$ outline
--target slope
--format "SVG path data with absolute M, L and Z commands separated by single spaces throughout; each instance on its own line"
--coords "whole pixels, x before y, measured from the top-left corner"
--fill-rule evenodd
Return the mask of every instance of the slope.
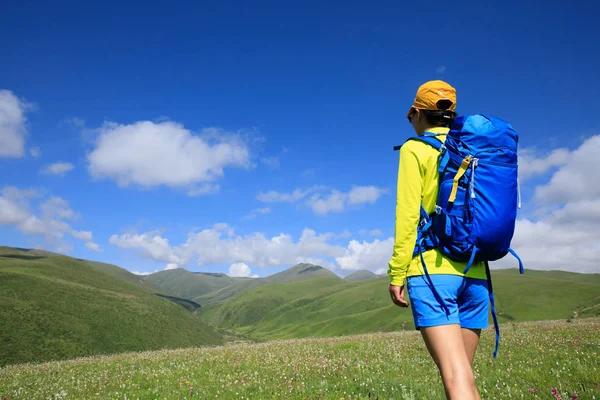
M 204 294 L 221 289 L 241 280 L 248 280 L 252 278 L 233 278 L 223 274 L 194 273 L 182 268 L 177 269 L 162 271 L 148 275 L 143 280 L 169 293 L 188 299 L 193 299 Z
M 356 271 L 349 275 L 344 278 L 344 280 L 349 281 L 361 281 L 366 280 L 375 279 L 379 278 L 379 276 L 372 272 L 367 270 L 358 270 L 360 271 Z
M 266 315 L 295 300 L 310 297 L 310 293 L 321 295 L 325 295 L 347 285 L 339 278 L 324 277 L 305 280 L 293 283 L 279 283 L 271 284 L 249 290 L 242 295 L 234 298 L 227 302 L 221 307 L 208 307 L 199 312 L 201 319 L 214 326 L 227 329 L 247 326 L 255 324 L 264 319 Z
M 294 282 L 309 279 L 322 277 L 326 277 L 340 279 L 338 276 L 329 270 L 319 266 L 307 263 L 301 263 L 283 271 L 269 276 L 265 279 L 271 283 Z
M 209 307 L 200 314 L 203 319 L 216 326 L 235 330 L 241 334 L 258 339 L 297 338 L 311 336 L 328 336 L 414 328 L 410 309 L 401 309 L 392 304 L 387 289 L 388 281 L 386 277 L 366 281 L 319 284 L 317 279 L 300 283 L 264 286 L 259 289 L 252 289 L 218 307 Z M 597 275 L 589 275 L 549 271 L 528 271 L 524 276 L 513 270 L 496 270 L 492 272 L 498 314 L 501 322 L 572 318 L 576 316 L 600 316 L 600 282 Z
M 222 337 L 181 306 L 146 291 L 136 285 L 102 272 L 87 262 L 49 252 L 1 247 L 0 252 L 0 327 L 0 365 L 8 364 L 70 358 L 87 355 L 216 344 L 222 343 Z

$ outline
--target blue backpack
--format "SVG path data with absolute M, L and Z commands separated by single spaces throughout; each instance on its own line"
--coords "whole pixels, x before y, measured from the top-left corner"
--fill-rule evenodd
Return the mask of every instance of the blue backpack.
M 517 212 L 520 207 L 520 198 L 517 155 L 518 135 L 508 122 L 486 115 L 476 114 L 456 118 L 443 144 L 434 133 L 426 133 L 422 136 L 409 138 L 427 143 L 439 151 L 439 188 L 435 211 L 429 216 L 422 206 L 415 248 L 413 256 L 420 255 L 424 271 L 435 294 L 447 313 L 449 311 L 434 288 L 422 255 L 424 251 L 435 248 L 450 259 L 467 263 L 464 273 L 468 271 L 474 262 L 485 262 L 492 314 L 496 333 L 495 359 L 497 355 L 500 335 L 495 309 L 491 278 L 488 262 L 500 259 L 509 253 L 515 256 L 519 263 L 520 274 L 524 273 L 522 261 L 509 246 L 514 234 Z

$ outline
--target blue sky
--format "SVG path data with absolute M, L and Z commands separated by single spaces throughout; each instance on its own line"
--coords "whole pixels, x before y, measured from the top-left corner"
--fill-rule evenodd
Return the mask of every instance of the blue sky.
M 382 272 L 391 253 L 398 154 L 390 150 L 413 133 L 405 117 L 418 85 L 430 79 L 444 79 L 458 89 L 458 114 L 484 112 L 510 121 L 521 136 L 524 203 L 514 243 L 531 268 L 597 272 L 598 251 L 592 242 L 572 238 L 594 236 L 600 209 L 597 170 L 589 160 L 596 156 L 600 121 L 595 115 L 600 84 L 597 74 L 599 29 L 594 17 L 600 10 L 600 5 L 557 2 L 436 3 L 360 2 L 305 2 L 289 5 L 279 2 L 34 2 L 5 2 L 0 18 L 1 55 L 0 72 L 0 220 L 0 244 L 57 250 L 72 256 L 113 263 L 132 271 L 149 272 L 176 265 L 192 269 L 263 277 L 302 261 L 314 261 L 342 275 L 361 268 Z M 584 258 L 574 265 L 573 256 Z

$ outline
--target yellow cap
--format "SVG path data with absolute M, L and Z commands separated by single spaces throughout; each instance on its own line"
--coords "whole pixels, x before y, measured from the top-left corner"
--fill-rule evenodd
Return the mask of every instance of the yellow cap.
M 410 116 L 414 109 L 425 110 L 439 110 L 438 103 L 441 100 L 447 100 L 451 101 L 450 107 L 445 107 L 441 109 L 447 109 L 454 112 L 456 108 L 456 90 L 452 86 L 445 82 L 440 80 L 432 80 L 434 81 L 429 81 L 420 86 L 417 91 L 414 103 L 407 114 L 407 118 Z

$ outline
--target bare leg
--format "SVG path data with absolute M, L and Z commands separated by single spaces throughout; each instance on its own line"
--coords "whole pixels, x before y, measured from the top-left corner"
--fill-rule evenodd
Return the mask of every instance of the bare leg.
M 458 324 L 420 328 L 421 333 L 430 354 L 436 363 L 440 371 L 446 393 L 447 399 L 474 400 L 478 398 L 470 360 L 465 347 L 462 330 Z
M 463 340 L 468 359 L 469 359 L 471 366 L 473 366 L 473 361 L 480 337 L 481 329 L 471 329 L 463 328 L 462 331 Z M 476 395 L 476 399 L 481 400 L 478 390 L 475 386 Z

